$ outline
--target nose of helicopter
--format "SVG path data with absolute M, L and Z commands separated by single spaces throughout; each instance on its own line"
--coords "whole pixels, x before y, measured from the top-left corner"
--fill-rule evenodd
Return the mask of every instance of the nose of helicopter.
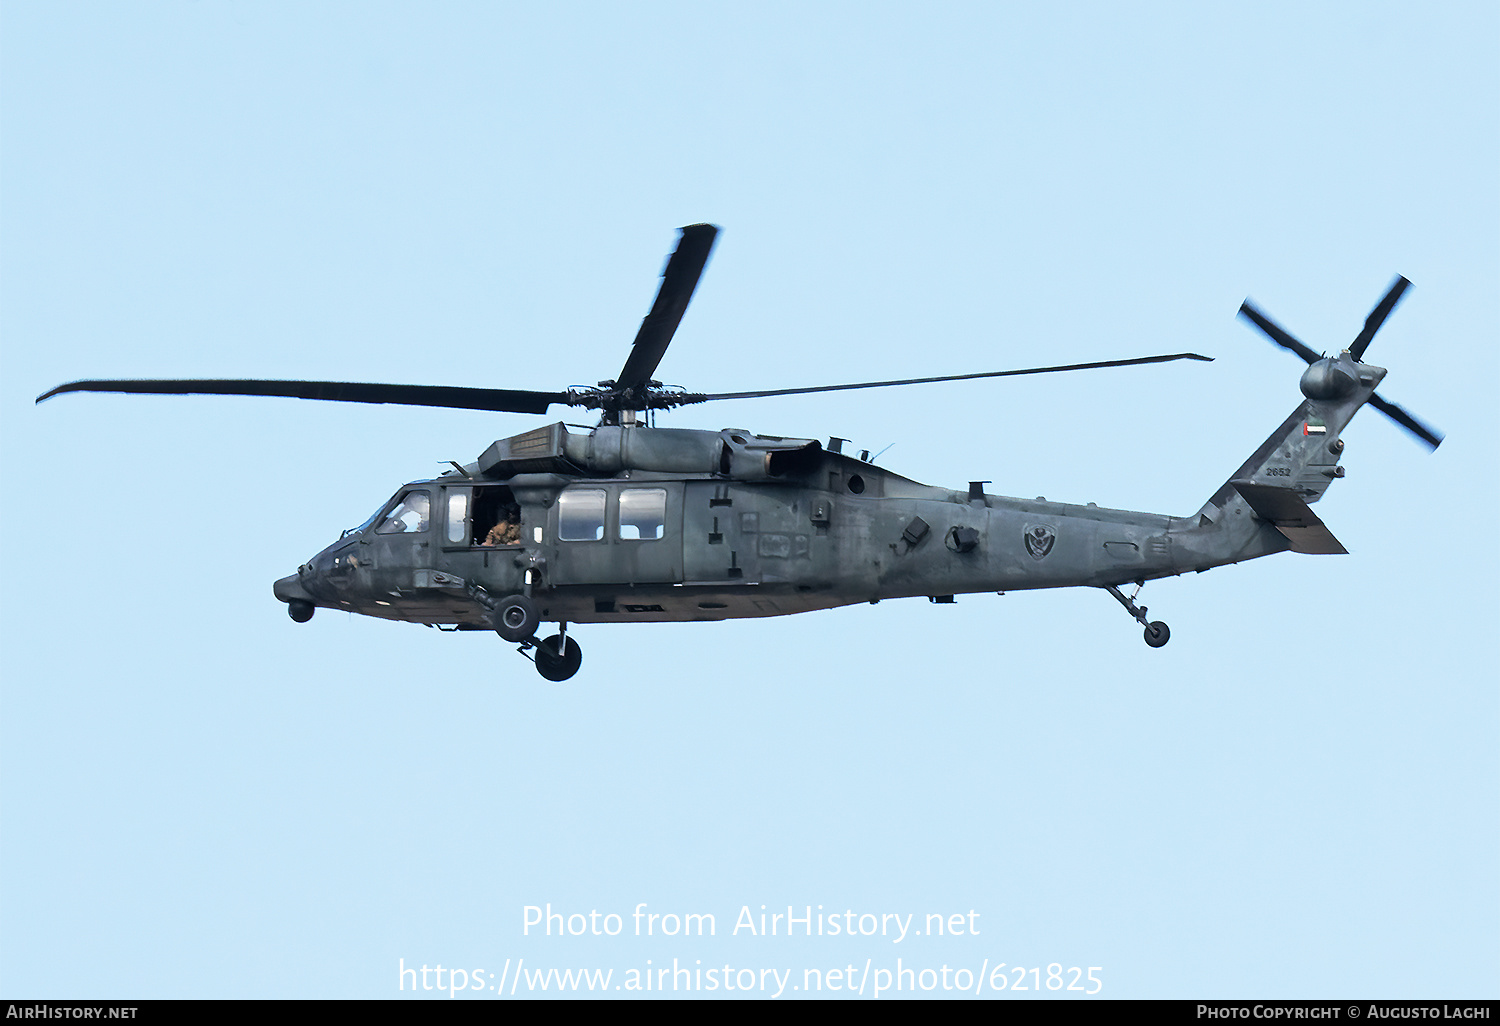
M 272 588 L 276 598 L 286 603 L 289 616 L 296 622 L 304 623 L 311 619 L 316 609 L 316 598 L 305 586 L 304 581 L 314 572 L 311 566 L 300 567 L 298 573 L 276 580 Z
M 275 580 L 273 591 L 276 598 L 286 603 L 298 601 L 311 603 L 315 601 L 314 596 L 309 593 L 303 585 L 300 575 L 295 574 Z
M 276 580 L 273 585 L 273 591 L 277 599 L 287 604 L 289 616 L 298 623 L 308 622 L 318 605 L 336 608 L 350 586 L 355 562 L 347 551 L 348 547 L 341 539 L 320 552 L 306 563 L 298 567 L 297 573 Z

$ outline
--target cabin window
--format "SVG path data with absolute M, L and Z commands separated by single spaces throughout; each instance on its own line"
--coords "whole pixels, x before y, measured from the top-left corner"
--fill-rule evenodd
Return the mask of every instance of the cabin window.
M 468 488 L 450 488 L 447 493 L 447 516 L 446 539 L 448 544 L 463 545 L 468 539 L 468 514 L 470 493 Z
M 558 536 L 561 541 L 597 541 L 604 538 L 606 492 L 601 489 L 570 489 L 562 492 L 558 499 Z
M 375 530 L 377 534 L 419 533 L 427 530 L 430 516 L 430 493 L 424 490 L 413 490 L 404 494 L 396 505 Z
M 619 538 L 627 540 L 654 540 L 663 538 L 666 512 L 666 490 L 657 488 L 625 488 L 619 494 Z

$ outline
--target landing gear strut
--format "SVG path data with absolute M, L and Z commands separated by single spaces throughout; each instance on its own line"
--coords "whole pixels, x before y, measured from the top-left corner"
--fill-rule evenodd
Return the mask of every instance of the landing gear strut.
M 559 633 L 544 640 L 538 640 L 535 633 L 540 625 L 540 612 L 536 601 L 527 594 L 515 594 L 497 600 L 480 586 L 470 584 L 469 594 L 485 608 L 496 631 L 504 640 L 519 643 L 518 651 L 533 661 L 538 673 L 547 680 L 557 682 L 568 680 L 578 672 L 582 659 L 581 646 L 567 635 L 567 622 L 559 622 Z
M 1112 594 L 1138 622 L 1144 626 L 1144 639 L 1147 645 L 1153 648 L 1159 648 L 1168 643 L 1170 632 L 1168 625 L 1161 621 L 1149 621 L 1147 617 L 1147 606 L 1137 606 L 1134 600 L 1143 586 L 1144 581 L 1137 581 L 1135 589 L 1128 598 L 1115 586 L 1105 586 L 1105 590 Z

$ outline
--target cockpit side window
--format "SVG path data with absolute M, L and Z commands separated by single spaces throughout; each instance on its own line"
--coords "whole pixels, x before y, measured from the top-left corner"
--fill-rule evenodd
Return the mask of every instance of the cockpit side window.
M 398 503 L 375 529 L 377 534 L 418 533 L 426 531 L 429 525 L 431 501 L 429 492 L 424 490 L 413 490 L 404 494 Z

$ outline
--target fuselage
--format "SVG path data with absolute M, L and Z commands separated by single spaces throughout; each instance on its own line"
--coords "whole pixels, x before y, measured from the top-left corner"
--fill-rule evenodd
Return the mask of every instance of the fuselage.
M 920 595 L 940 601 L 959 594 L 1073 586 L 1104 586 L 1165 576 L 1286 549 L 1285 540 L 1257 522 L 1230 539 L 1222 522 L 1027 499 L 927 486 L 807 440 L 760 436 L 734 429 L 717 432 L 631 427 L 597 428 L 585 435 L 554 425 L 493 445 L 476 463 L 434 479 L 405 484 L 376 515 L 277 584 L 277 597 L 392 619 L 476 629 L 490 626 L 479 592 L 497 596 L 531 590 L 544 620 L 576 623 L 713 620 L 777 615 Z

